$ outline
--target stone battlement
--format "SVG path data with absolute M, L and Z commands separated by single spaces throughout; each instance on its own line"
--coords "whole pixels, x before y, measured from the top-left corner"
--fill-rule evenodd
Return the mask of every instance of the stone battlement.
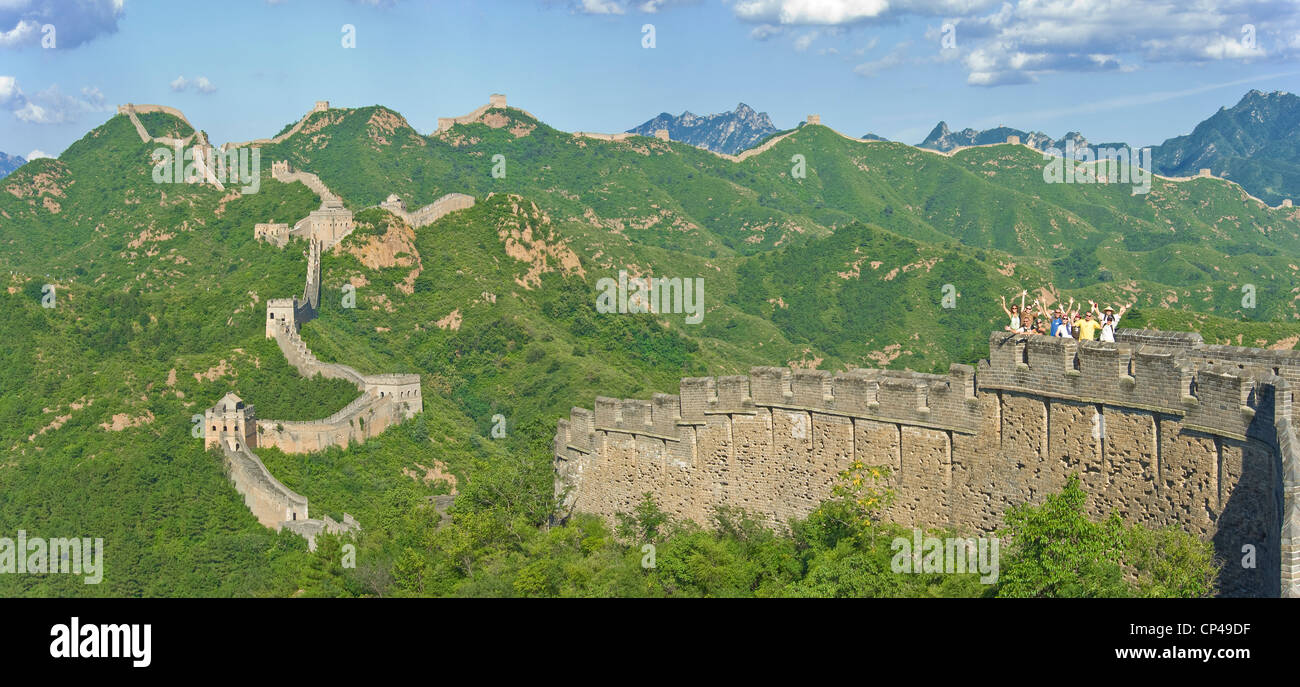
M 205 413 L 205 448 L 224 448 L 229 476 L 261 524 L 280 530 L 283 526 L 308 539 L 309 548 L 314 548 L 315 536 L 323 532 L 352 532 L 360 526 L 346 514 L 343 522 L 307 519 L 307 500 L 276 481 L 251 449 L 271 446 L 287 453 L 310 452 L 360 443 L 423 411 L 419 375 L 410 374 L 387 374 L 364 376 L 347 365 L 320 362 L 299 335 L 300 325 L 316 316 L 320 295 L 323 250 L 343 239 L 352 229 L 352 215 L 314 174 L 294 172 L 287 161 L 272 161 L 272 176 L 283 182 L 301 181 L 321 195 L 322 206 L 286 233 L 284 224 L 256 225 L 255 236 L 283 246 L 291 235 L 308 239 L 307 267 L 302 298 L 268 298 L 265 337 L 274 339 L 288 362 L 307 378 L 316 375 L 349 381 L 362 393 L 342 409 L 324 419 L 304 421 L 258 420 L 253 409 L 232 392 Z M 328 104 L 320 102 L 316 109 L 328 109 Z
M 441 197 L 434 202 L 413 212 L 408 211 L 406 206 L 402 199 L 394 194 L 390 195 L 379 207 L 401 218 L 413 228 L 419 228 L 430 225 L 449 213 L 473 207 L 476 201 L 473 196 L 459 193 L 451 193 Z
M 558 424 L 554 444 L 556 484 L 562 515 L 581 510 L 611 518 L 632 508 L 649 491 L 667 512 L 705 524 L 714 506 L 739 506 L 775 527 L 808 513 L 830 495 L 837 475 L 855 460 L 888 467 L 897 499 L 882 515 L 900 525 L 994 530 L 1008 509 L 1060 489 L 1069 473 L 1080 474 L 1095 518 L 1117 511 L 1125 519 L 1154 526 L 1175 525 L 1214 542 L 1221 556 L 1238 555 L 1244 542 L 1259 547 L 1259 570 L 1225 568 L 1221 582 L 1225 595 L 1300 595 L 1300 457 L 1295 439 L 1292 391 L 1300 382 L 1300 352 L 1206 345 L 1198 334 L 1120 329 L 1114 344 L 997 332 L 990 336 L 990 357 L 975 366 L 953 365 L 947 375 L 871 369 L 838 372 L 756 366 L 749 375 L 682 379 L 678 395 L 656 394 L 651 401 L 597 397 L 592 410 L 576 408 Z
M 321 519 L 300 520 L 282 523 L 284 528 L 307 539 L 309 551 L 316 551 L 316 537 L 324 533 L 333 534 L 352 534 L 361 530 L 359 523 L 349 513 L 344 513 L 342 523 L 338 522 L 326 515 Z
M 245 498 L 245 503 L 263 526 L 278 530 L 287 522 L 301 521 L 308 519 L 308 502 L 306 498 L 289 489 L 273 477 L 262 462 L 246 445 L 237 450 L 225 447 L 223 451 L 227 473 L 237 490 Z
M 489 102 L 464 115 L 457 117 L 438 117 L 438 126 L 434 135 L 446 132 L 456 125 L 469 124 L 478 121 L 489 109 L 507 109 L 507 97 L 503 94 L 491 94 L 489 98 Z M 518 110 L 533 119 L 538 119 L 527 111 Z
M 825 371 L 767 367 L 753 367 L 751 375 L 682 379 L 679 395 L 656 394 L 652 401 L 596 397 L 593 412 L 575 407 L 569 420 L 570 435 L 562 442 L 589 450 L 587 434 L 596 430 L 648 436 L 681 442 L 680 426 L 707 424 L 708 415 L 753 414 L 760 408 L 814 411 L 822 414 L 908 424 L 969 434 L 978 431 L 982 412 L 975 399 L 974 367 L 954 364 L 948 375 L 869 369 L 858 369 L 833 374 Z
M 262 420 L 257 423 L 258 447 L 274 447 L 286 453 L 294 454 L 315 452 L 336 446 L 345 449 L 352 445 L 358 445 L 422 411 L 422 403 L 418 396 L 410 398 L 363 393 L 342 409 L 327 418 L 305 421 L 282 421 Z

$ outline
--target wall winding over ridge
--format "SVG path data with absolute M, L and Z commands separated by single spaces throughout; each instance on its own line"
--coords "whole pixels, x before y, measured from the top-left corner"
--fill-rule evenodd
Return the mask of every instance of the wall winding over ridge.
M 345 380 L 355 385 L 361 393 L 351 403 L 327 418 L 307 421 L 257 420 L 253 408 L 231 393 L 205 414 L 205 445 L 223 447 L 227 473 L 249 508 L 263 525 L 276 529 L 288 529 L 306 538 L 310 549 L 315 547 L 315 536 L 323 532 L 346 533 L 361 529 L 357 521 L 345 512 L 342 523 L 329 519 L 309 519 L 307 499 L 289 489 L 275 479 L 251 449 L 257 447 L 274 447 L 286 453 L 303 453 L 358 444 L 423 411 L 419 374 L 363 375 L 347 365 L 320 362 L 301 338 L 298 327 L 316 316 L 320 293 L 323 241 L 314 231 L 306 235 L 288 233 L 309 242 L 307 271 L 302 298 L 273 298 L 267 300 L 266 336 L 274 339 L 289 363 L 305 377 L 319 376 Z M 272 171 L 274 177 L 286 183 L 301 181 L 323 198 L 341 207 L 341 203 L 314 174 L 291 171 L 286 163 L 275 162 Z
M 557 494 L 562 495 L 562 516 L 579 510 L 611 517 L 630 510 L 646 491 L 667 511 L 705 524 L 715 505 L 741 506 L 775 526 L 807 513 L 829 495 L 835 477 L 855 459 L 892 467 L 891 486 L 898 496 L 884 517 L 900 524 L 990 531 L 999 525 L 1008 508 L 1060 490 L 1069 474 L 1078 473 L 1089 496 L 1089 512 L 1098 518 L 1114 510 L 1130 522 L 1177 526 L 1212 541 L 1225 563 L 1220 587 L 1228 595 L 1300 596 L 1300 464 L 1296 455 L 1291 379 L 1300 379 L 1300 352 L 1202 345 L 1199 336 L 1123 330 L 1117 344 L 996 333 L 990 338 L 990 358 L 976 368 L 955 364 L 947 376 L 873 369 L 840 373 L 757 367 L 747 376 L 683 379 L 678 396 L 658 394 L 650 401 L 597 398 L 594 411 L 577 408 L 559 424 L 554 446 Z M 1243 544 L 1257 549 L 1258 568 L 1241 568 Z
M 475 197 L 466 194 L 456 193 L 451 193 L 443 196 L 435 201 L 412 212 L 407 210 L 404 204 L 400 200 L 388 201 L 376 206 L 388 211 L 402 219 L 413 228 L 420 228 L 430 225 L 448 214 L 473 207 L 475 203 Z

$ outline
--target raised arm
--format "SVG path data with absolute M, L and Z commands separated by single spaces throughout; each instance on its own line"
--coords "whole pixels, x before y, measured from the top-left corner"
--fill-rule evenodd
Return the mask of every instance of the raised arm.
M 1005 296 L 1000 296 L 1001 300 L 1001 306 L 1004 311 L 1009 319 L 1013 316 L 1007 306 Z

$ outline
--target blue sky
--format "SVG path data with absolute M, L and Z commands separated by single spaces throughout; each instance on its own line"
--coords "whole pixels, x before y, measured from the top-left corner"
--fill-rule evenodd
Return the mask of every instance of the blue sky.
M 954 128 L 1006 125 L 1058 135 L 1076 129 L 1092 140 L 1149 145 L 1180 134 L 1251 89 L 1300 91 L 1300 0 L 1173 1 L 1073 0 L 487 0 L 238 0 L 216 3 L 181 0 L 0 0 L 0 151 L 27 156 L 33 149 L 54 155 L 111 116 L 117 103 L 162 103 L 180 108 L 217 143 L 272 135 L 323 99 L 343 108 L 382 103 L 399 111 L 422 133 L 433 130 L 438 117 L 465 114 L 496 92 L 562 130 L 624 131 L 663 111 L 712 113 L 747 103 L 787 129 L 810 113 L 822 114 L 822 122 L 854 137 L 870 132 L 910 143 L 918 143 L 941 118 Z M 343 25 L 355 26 L 356 48 L 343 48 Z M 645 24 L 653 24 L 655 47 L 643 48 Z

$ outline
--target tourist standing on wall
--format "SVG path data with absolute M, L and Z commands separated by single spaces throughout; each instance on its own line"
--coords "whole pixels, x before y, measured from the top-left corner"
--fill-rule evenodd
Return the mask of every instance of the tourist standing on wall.
M 1095 318 L 1095 303 L 1089 301 L 1093 308 L 1085 314 L 1084 319 L 1080 321 L 1077 327 L 1079 334 L 1079 339 L 1091 341 L 1096 339 L 1096 335 L 1100 325 Z
M 1117 315 L 1113 307 L 1107 306 L 1104 310 L 1100 321 L 1101 325 L 1100 332 L 1100 340 L 1106 342 L 1115 342 L 1115 331 L 1117 328 L 1120 319 L 1129 306 L 1123 306 Z
M 1015 332 L 1020 332 L 1024 331 L 1021 317 L 1024 310 L 1024 300 L 1027 295 L 1027 291 L 1022 290 L 1021 297 L 1021 303 L 1018 305 L 1013 303 L 1008 310 L 1004 295 L 1002 298 L 1002 308 L 1009 318 L 1010 322 L 1009 326 L 1005 328 L 1006 331 Z

